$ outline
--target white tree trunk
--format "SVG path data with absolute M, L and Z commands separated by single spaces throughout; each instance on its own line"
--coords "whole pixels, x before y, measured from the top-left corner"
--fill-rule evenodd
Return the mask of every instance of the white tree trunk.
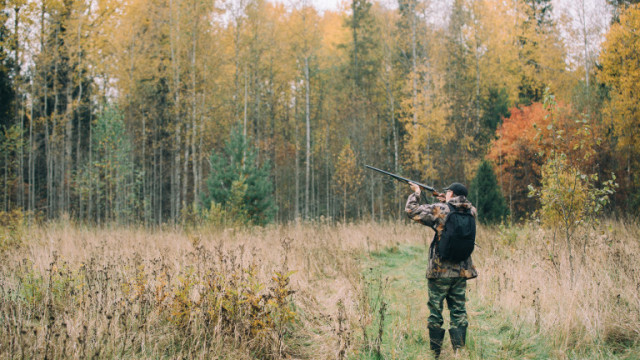
M 305 56 L 304 61 L 305 83 L 305 113 L 306 135 L 306 148 L 305 191 L 305 205 L 304 216 L 307 220 L 309 217 L 309 203 L 310 181 L 310 162 L 311 148 L 310 144 L 311 140 L 310 113 L 310 95 L 309 72 L 309 67 L 308 56 Z
M 294 215 L 294 219 L 298 221 L 299 215 L 300 217 L 299 210 L 300 187 L 299 180 L 299 136 L 297 116 L 298 115 L 297 108 L 297 99 L 294 99 L 294 107 L 295 109 L 294 114 L 295 134 L 294 138 L 295 144 L 295 152 L 294 156 L 295 168 L 295 198 L 294 205 L 295 203 Z
M 194 1 L 194 13 L 195 19 L 192 34 L 192 92 L 192 105 L 191 142 L 192 164 L 193 186 L 192 190 L 193 196 L 193 203 L 196 208 L 199 200 L 198 185 L 198 155 L 196 147 L 197 131 L 197 99 L 196 76 L 197 35 L 199 17 L 198 12 L 197 1 Z
M 180 107 L 181 103 L 180 96 L 180 65 L 177 51 L 177 47 L 180 42 L 180 7 L 178 6 L 175 12 L 177 21 L 171 15 L 171 29 L 175 34 L 175 40 L 172 35 L 170 44 L 171 50 L 171 58 L 174 74 L 174 97 L 175 101 L 174 105 L 175 119 L 175 127 L 174 144 L 173 177 L 171 189 L 172 209 L 171 215 L 173 224 L 175 223 L 180 213 L 180 205 L 181 201 L 180 197 L 181 179 L 181 147 L 182 143 Z M 173 1 L 170 0 L 170 10 L 173 15 L 173 7 Z

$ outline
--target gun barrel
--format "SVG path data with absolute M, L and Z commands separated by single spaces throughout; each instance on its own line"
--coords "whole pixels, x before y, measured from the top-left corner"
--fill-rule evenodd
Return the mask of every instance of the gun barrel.
M 433 187 L 405 178 L 396 174 L 395 174 L 367 165 L 364 166 L 370 169 L 387 175 L 392 177 L 397 180 L 400 181 L 407 183 L 413 183 L 424 189 L 432 192 L 435 193 L 436 191 Z

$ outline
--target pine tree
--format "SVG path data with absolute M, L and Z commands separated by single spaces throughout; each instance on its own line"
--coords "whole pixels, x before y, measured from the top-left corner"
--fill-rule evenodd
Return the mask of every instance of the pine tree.
M 123 113 L 119 109 L 112 107 L 107 107 L 98 117 L 92 126 L 94 157 L 93 161 L 83 174 L 84 178 L 80 184 L 89 188 L 79 190 L 84 192 L 93 191 L 97 196 L 97 218 L 106 221 L 116 220 L 122 224 L 136 219 L 134 214 L 138 214 L 140 205 L 136 197 L 139 185 L 137 181 L 138 176 L 133 161 L 133 151 L 132 140 L 125 125 Z
M 0 154 L 0 168 L 2 172 L 0 177 L 3 194 L 0 200 L 2 203 L 0 210 L 9 210 L 11 188 L 15 185 L 15 177 L 13 173 L 16 168 L 14 158 L 17 153 L 18 139 L 18 128 L 12 124 L 13 115 L 11 110 L 14 96 L 14 92 L 10 75 L 10 70 L 12 66 L 11 61 L 8 57 L 4 44 L 8 42 L 9 36 L 7 29 L 4 24 L 6 20 L 6 14 L 3 7 L 0 10 Z
M 493 168 L 490 162 L 485 160 L 480 165 L 471 185 L 471 189 L 469 198 L 477 209 L 479 221 L 486 224 L 494 224 L 499 222 L 505 218 L 508 214 L 508 210 L 506 205 L 506 201 L 500 191 Z
M 508 93 L 504 87 L 499 89 L 492 87 L 489 90 L 487 98 L 483 99 L 482 104 L 482 110 L 480 138 L 483 144 L 489 143 L 495 136 L 496 128 L 502 123 L 502 119 L 510 116 L 509 105 L 510 105 Z
M 525 18 L 521 26 L 522 32 L 519 39 L 520 50 L 519 54 L 522 68 L 518 103 L 528 105 L 535 102 L 542 102 L 544 89 L 550 85 L 551 79 L 545 79 L 545 68 L 551 67 L 554 63 L 549 60 L 553 58 L 553 51 L 557 46 L 557 31 L 553 16 L 553 5 L 551 0 L 522 0 Z M 556 72 L 555 77 L 559 77 Z
M 351 5 L 352 15 L 346 19 L 346 24 L 350 29 L 352 38 L 348 48 L 350 60 L 347 77 L 353 80 L 357 91 L 363 90 L 366 91 L 371 89 L 375 81 L 375 76 L 378 72 L 380 63 L 375 56 L 378 51 L 378 44 L 374 35 L 379 31 L 375 22 L 372 11 L 372 3 L 367 0 L 352 0 Z
M 237 214 L 246 212 L 249 221 L 254 224 L 263 225 L 272 221 L 276 210 L 273 195 L 273 187 L 270 177 L 270 162 L 264 162 L 260 167 L 257 162 L 256 149 L 249 145 L 249 141 L 245 142 L 241 129 L 237 127 L 232 130 L 223 152 L 213 151 L 210 159 L 211 171 L 207 180 L 208 196 L 203 196 L 203 204 L 217 203 L 227 210 L 227 214 Z M 242 203 L 237 200 L 238 196 L 242 196 Z
M 0 11 L 0 129 L 4 128 L 7 129 L 10 127 L 11 123 L 10 119 L 12 118 L 11 109 L 11 105 L 14 95 L 14 91 L 12 87 L 12 82 L 10 78 L 10 70 L 13 65 L 10 58 L 7 57 L 7 50 L 5 44 L 7 44 L 9 40 L 9 32 L 5 25 L 6 18 L 6 14 L 4 11 Z
M 619 23 L 620 17 L 621 12 L 623 12 L 625 8 L 633 4 L 640 3 L 640 0 L 607 0 L 612 12 L 612 17 L 611 19 L 612 23 Z

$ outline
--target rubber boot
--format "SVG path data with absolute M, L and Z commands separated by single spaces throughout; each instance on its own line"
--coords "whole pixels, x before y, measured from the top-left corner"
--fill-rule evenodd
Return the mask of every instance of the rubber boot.
M 466 336 L 467 327 L 466 326 L 464 327 L 453 328 L 449 329 L 449 331 L 452 345 L 454 352 L 465 346 Z
M 445 334 L 445 330 L 440 328 L 429 328 L 430 346 L 431 350 L 435 353 L 435 359 L 439 359 L 441 352 L 443 341 Z

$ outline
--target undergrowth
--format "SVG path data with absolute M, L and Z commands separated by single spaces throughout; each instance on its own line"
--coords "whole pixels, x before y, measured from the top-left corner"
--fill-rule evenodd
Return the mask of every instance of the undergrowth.
M 172 357 L 189 357 L 206 353 L 223 342 L 233 348 L 244 349 L 257 358 L 279 358 L 296 353 L 286 346 L 285 338 L 296 329 L 297 314 L 292 305 L 291 271 L 284 269 L 274 270 L 270 280 L 261 279 L 257 274 L 255 259 L 244 262 L 245 253 L 242 247 L 233 252 L 209 251 L 196 244 L 194 250 L 183 255 L 189 262 L 188 266 L 178 269 L 167 255 L 145 260 L 138 253 L 126 258 L 104 259 L 94 256 L 79 264 L 73 264 L 55 253 L 44 273 L 38 272 L 27 258 L 18 263 L 2 267 L 0 289 L 3 336 L 0 342 L 7 353 L 16 354 L 23 358 L 120 358 L 153 357 L 163 354 Z
M 3 232 L 19 235 L 19 242 L 4 248 L 0 271 L 0 358 L 210 358 L 233 359 L 428 359 L 429 355 L 425 238 L 431 238 L 431 230 L 401 223 L 334 225 L 319 223 L 221 230 L 201 228 L 151 230 L 115 227 L 96 228 L 60 223 L 27 227 L 3 228 Z M 638 225 L 612 221 L 597 231 L 585 227 L 575 234 L 585 243 L 578 255 L 573 278 L 570 274 L 567 254 L 552 232 L 533 224 L 511 227 L 479 228 L 474 260 L 480 276 L 468 283 L 468 308 L 470 323 L 467 348 L 461 358 L 478 359 L 640 359 L 640 275 L 635 260 L 640 249 Z M 444 346 L 443 359 L 452 358 L 450 346 Z

